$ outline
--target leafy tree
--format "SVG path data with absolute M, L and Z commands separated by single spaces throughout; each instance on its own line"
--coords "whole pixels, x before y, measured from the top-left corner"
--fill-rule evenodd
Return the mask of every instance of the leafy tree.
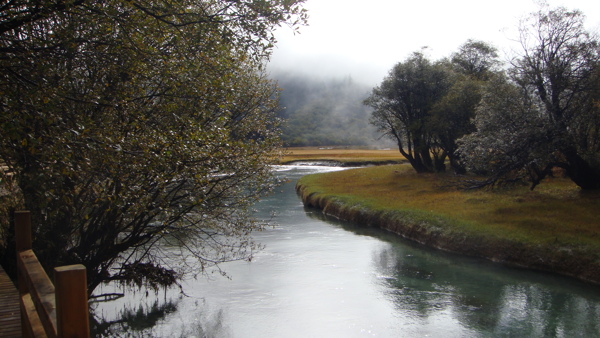
M 548 132 L 548 123 L 540 112 L 540 108 L 535 99 L 526 90 L 504 77 L 498 77 L 488 83 L 481 102 L 478 106 L 474 122 L 476 131 L 461 138 L 458 142 L 460 146 L 458 152 L 462 159 L 466 162 L 468 170 L 477 174 L 488 176 L 486 180 L 474 184 L 468 187 L 478 187 L 513 182 L 529 178 L 536 186 L 542 178 L 539 170 L 547 163 L 559 161 L 557 157 L 547 148 L 551 143 L 551 136 Z
M 435 136 L 430 124 L 435 104 L 446 95 L 451 85 L 448 70 L 440 63 L 433 63 L 420 52 L 416 52 L 404 62 L 396 64 L 381 84 L 373 89 L 371 95 L 363 102 L 374 109 L 371 121 L 382 133 L 396 141 L 400 152 L 411 164 L 417 172 L 432 172 L 444 170 L 446 155 L 434 142 Z
M 436 103 L 433 109 L 433 113 L 428 124 L 437 145 L 447 156 L 451 166 L 456 173 L 461 174 L 466 173 L 466 169 L 457 151 L 458 147 L 457 140 L 461 137 L 470 133 L 474 130 L 472 119 L 475 115 L 475 108 L 480 103 L 483 82 L 468 78 L 459 75 L 455 75 L 455 79 L 449 89 L 447 94 Z
M 385 134 L 397 141 L 401 153 L 408 159 L 417 172 L 445 171 L 444 161 L 448 158 L 453 169 L 458 173 L 465 173 L 465 167 L 458 155 L 458 139 L 474 130 L 472 119 L 475 114 L 475 108 L 481 99 L 483 85 L 496 74 L 498 65 L 496 49 L 488 44 L 480 41 L 468 40 L 451 58 L 432 63 L 421 53 L 416 53 L 406 61 L 395 66 L 380 86 L 374 89 L 372 94 L 364 103 L 375 108 L 371 121 Z
M 248 236 L 250 232 L 261 227 L 251 216 L 249 205 L 274 184 L 267 164 L 280 146 L 277 129 L 275 88 L 261 71 L 274 43 L 273 30 L 282 23 L 297 27 L 307 20 L 301 0 L 203 1 L 107 1 L 85 2 L 12 1 L 1 7 L 0 57 L 0 129 L 2 134 L 0 156 L 14 171 L 27 208 L 31 211 L 35 226 L 34 247 L 45 267 L 82 262 L 87 268 L 90 294 L 101 282 L 112 281 L 154 287 L 171 285 L 186 272 L 197 273 L 224 261 L 251 258 L 255 245 Z
M 453 54 L 450 60 L 446 65 L 451 75 L 451 85 L 447 92 L 434 106 L 430 127 L 436 137 L 436 142 L 448 157 L 451 165 L 455 172 L 461 174 L 467 173 L 464 164 L 457 151 L 458 147 L 457 140 L 463 136 L 469 134 L 475 130 L 472 120 L 475 115 L 475 110 L 481 99 L 485 83 L 497 74 L 498 58 L 495 48 L 481 41 L 469 40 L 460 47 L 459 51 Z
M 521 90 L 509 89 L 520 94 L 515 97 L 516 102 L 509 102 L 506 85 L 493 89 L 489 95 L 498 95 L 498 99 L 506 98 L 505 107 L 492 100 L 488 99 L 479 112 L 482 116 L 478 120 L 492 119 L 508 125 L 496 125 L 497 130 L 502 130 L 506 133 L 495 133 L 480 124 L 477 133 L 464 139 L 462 153 L 470 157 L 474 167 L 486 167 L 493 174 L 490 182 L 511 178 L 518 172 L 527 173 L 534 187 L 556 167 L 564 168 L 568 176 L 583 189 L 600 189 L 600 145 L 598 136 L 599 124 L 598 92 L 600 55 L 598 40 L 584 30 L 582 13 L 578 11 L 569 11 L 564 8 L 553 9 L 543 8 L 521 27 L 521 43 L 524 51 L 513 63 L 511 71 L 514 84 L 520 86 Z M 479 149 L 490 149 L 488 156 L 480 158 L 472 156 Z M 513 116 L 512 120 L 494 114 Z M 507 111 L 510 106 L 515 111 Z M 487 164 L 481 162 L 485 157 Z
M 454 53 L 451 58 L 451 61 L 457 72 L 478 80 L 485 81 L 495 74 L 500 63 L 497 58 L 498 56 L 496 48 L 482 41 L 472 40 L 470 39 L 460 47 L 458 52 Z

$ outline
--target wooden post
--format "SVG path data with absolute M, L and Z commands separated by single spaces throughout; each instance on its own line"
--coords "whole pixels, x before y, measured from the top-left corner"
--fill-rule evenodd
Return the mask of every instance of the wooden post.
M 29 211 L 15 211 L 14 215 L 15 229 L 16 245 L 16 249 L 17 253 L 23 251 L 32 249 L 32 240 L 31 217 Z
M 89 310 L 87 294 L 86 267 L 81 264 L 54 268 L 54 286 L 50 281 L 32 250 L 32 238 L 31 219 L 29 211 L 17 211 L 14 216 L 18 272 L 18 285 L 21 301 L 22 333 L 24 337 L 36 336 L 65 337 L 80 337 L 89 338 Z
M 59 337 L 90 337 L 87 290 L 86 270 L 85 266 L 78 264 L 79 265 L 62 266 L 54 269 L 54 276 L 56 295 L 57 332 Z
M 20 251 L 31 250 L 32 248 L 32 240 L 31 219 L 29 211 L 15 211 L 14 216 L 15 237 L 16 243 L 16 253 L 18 258 Z M 22 271 L 17 271 L 17 278 L 18 289 L 21 295 L 28 292 L 27 284 L 26 283 L 22 276 Z
M 19 257 L 19 252 L 32 249 L 32 240 L 31 219 L 29 211 L 15 211 L 14 216 L 14 223 L 16 247 L 16 256 Z M 32 336 L 32 332 L 30 330 L 30 326 L 27 324 L 28 320 L 25 311 L 28 311 L 21 302 L 20 308 L 21 310 L 21 330 L 23 337 L 28 338 Z M 18 267 L 17 272 L 17 285 L 20 298 L 29 292 L 25 279 L 23 276 L 23 272 Z

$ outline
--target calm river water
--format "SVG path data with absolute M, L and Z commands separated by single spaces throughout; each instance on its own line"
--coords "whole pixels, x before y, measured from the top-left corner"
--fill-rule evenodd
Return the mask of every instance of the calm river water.
M 256 239 L 267 247 L 251 262 L 235 262 L 222 265 L 231 278 L 200 278 L 184 283 L 185 296 L 177 290 L 156 294 L 137 293 L 112 302 L 93 304 L 95 316 L 101 322 L 95 329 L 96 336 L 187 337 L 513 337 L 600 337 L 600 287 L 553 275 L 505 267 L 482 260 L 464 257 L 428 249 L 403 240 L 389 233 L 325 218 L 318 210 L 305 210 L 294 189 L 296 179 L 308 173 L 336 170 L 328 167 L 284 167 L 276 169 L 291 180 L 276 194 L 262 200 L 258 206 L 260 217 L 267 218 L 275 210 L 275 227 L 255 234 Z

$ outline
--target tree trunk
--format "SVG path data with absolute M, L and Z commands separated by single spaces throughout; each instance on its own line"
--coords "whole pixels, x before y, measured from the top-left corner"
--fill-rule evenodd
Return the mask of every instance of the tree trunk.
M 574 151 L 566 151 L 565 155 L 569 164 L 567 170 L 567 174 L 572 181 L 584 190 L 596 190 L 600 189 L 600 170 L 591 166 L 591 165 Z
M 451 167 L 452 167 L 456 175 L 463 175 L 467 173 L 467 171 L 463 163 L 454 155 L 448 155 Z
M 398 147 L 400 152 L 409 162 L 413 168 L 417 173 L 422 173 L 431 172 L 425 165 L 422 160 L 419 154 L 409 151 L 408 152 L 402 147 L 401 143 L 398 143 Z

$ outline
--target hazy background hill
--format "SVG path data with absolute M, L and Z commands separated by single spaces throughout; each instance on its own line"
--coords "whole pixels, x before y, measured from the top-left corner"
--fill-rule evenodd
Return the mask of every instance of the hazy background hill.
M 288 122 L 284 125 L 282 137 L 286 146 L 331 146 L 342 145 L 365 146 L 384 143 L 378 140 L 378 136 L 373 126 L 369 124 L 371 108 L 361 104 L 372 88 L 368 85 L 356 82 L 349 76 L 342 78 L 318 78 L 310 77 L 297 73 L 281 71 L 274 71 L 271 76 L 283 90 L 280 99 L 280 106 L 284 108 L 278 114 Z

